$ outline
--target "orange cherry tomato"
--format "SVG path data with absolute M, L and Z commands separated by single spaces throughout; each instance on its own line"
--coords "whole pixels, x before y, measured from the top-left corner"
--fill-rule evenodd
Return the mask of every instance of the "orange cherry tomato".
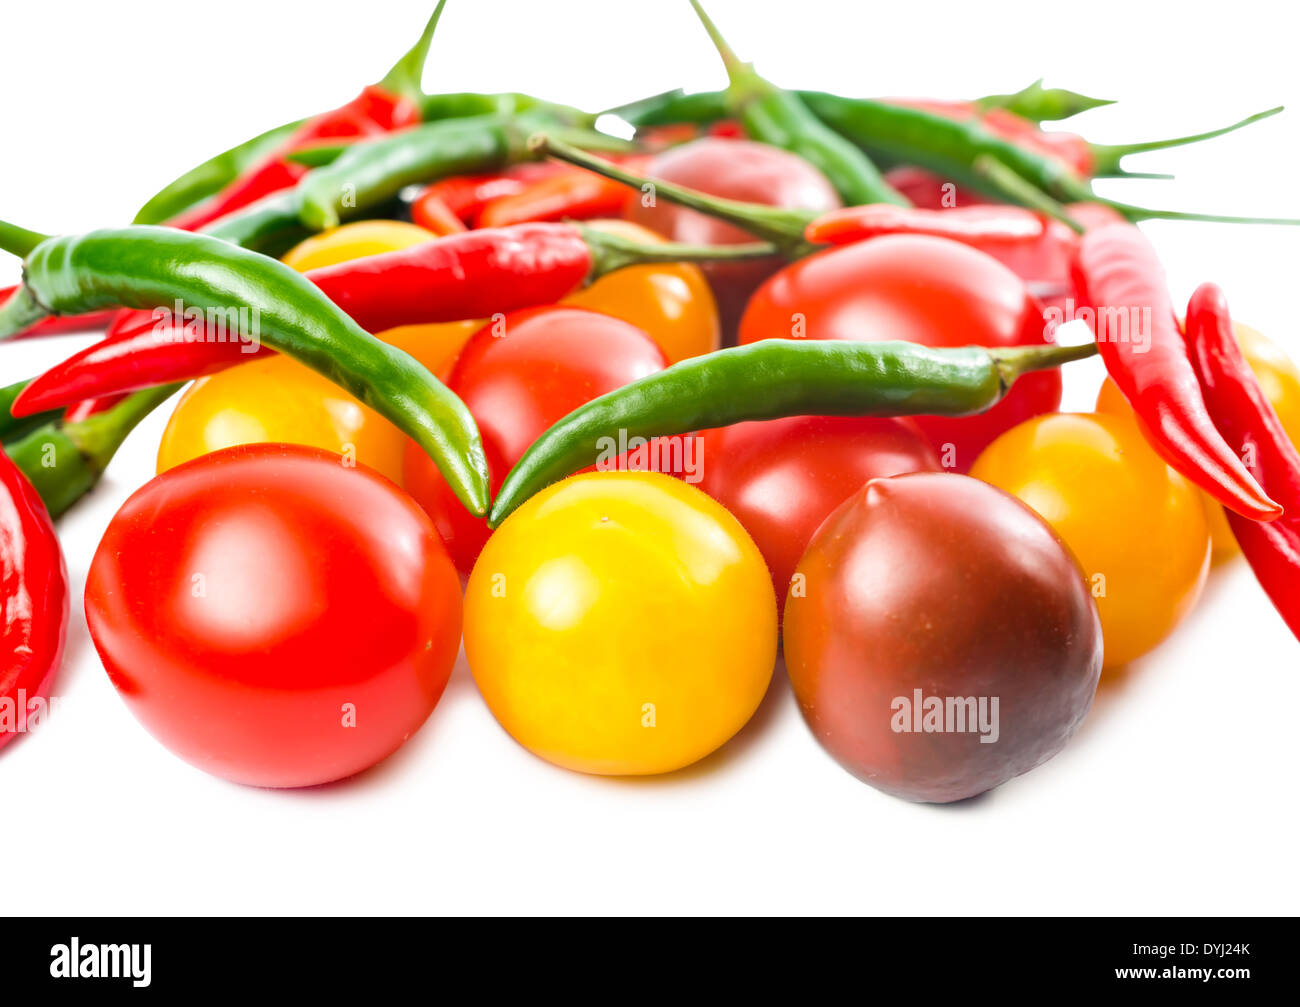
M 665 353 L 670 363 L 717 350 L 721 344 L 721 334 L 715 301 L 709 284 L 698 266 L 688 263 L 648 264 L 620 269 L 599 279 L 588 287 L 566 297 L 564 303 L 599 311 L 631 323 L 646 331 Z M 586 226 L 640 242 L 654 243 L 666 240 L 653 232 L 630 222 L 615 220 L 592 220 Z
M 1239 323 L 1234 323 L 1234 329 L 1243 354 L 1293 443 L 1300 444 L 1300 369 L 1276 344 L 1254 329 Z M 1221 505 L 1207 495 L 1201 493 L 1211 534 L 1213 563 L 1219 564 L 1240 554 L 1240 549 L 1229 526 Z M 1129 404 L 1112 380 L 1107 378 L 1100 390 L 1096 405 L 1097 412 L 1137 421 Z
M 1097 602 L 1105 643 L 1105 668 L 1116 668 L 1144 655 L 1166 638 L 1193 607 L 1204 585 L 1209 565 L 1210 541 L 1204 510 L 1195 487 L 1166 464 L 1147 443 L 1135 423 L 1120 417 L 1097 414 L 1054 414 L 1032 418 L 999 437 L 980 456 L 970 473 L 1020 498 L 1053 527 L 1073 553 Z

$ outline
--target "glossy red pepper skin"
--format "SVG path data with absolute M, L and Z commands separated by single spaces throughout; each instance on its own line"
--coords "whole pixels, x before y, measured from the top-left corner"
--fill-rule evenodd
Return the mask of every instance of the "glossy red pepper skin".
M 583 285 L 593 267 L 592 252 L 577 226 L 558 223 L 532 223 L 505 229 L 482 229 L 435 239 L 407 249 L 356 259 L 305 274 L 360 325 L 372 333 L 399 326 L 480 318 L 516 309 L 554 303 Z M 33 381 L 12 406 L 15 417 L 124 391 L 203 376 L 269 353 L 270 349 L 239 341 L 211 342 L 143 312 L 134 312 L 137 322 L 67 359 Z
M 1300 458 L 1237 343 L 1224 294 L 1215 284 L 1200 285 L 1189 302 L 1186 319 L 1186 340 L 1210 415 L 1223 437 L 1242 452 L 1249 468 L 1266 491 L 1284 507 L 1283 517 L 1271 522 L 1254 521 L 1229 510 L 1225 512 L 1234 535 L 1260 583 L 1295 636 L 1300 640 Z
M 500 172 L 458 176 L 440 180 L 429 185 L 412 204 L 412 218 L 420 225 L 421 205 L 425 199 L 437 199 L 467 225 L 477 226 L 479 213 L 491 200 L 521 192 L 531 183 L 566 173 L 568 166 L 554 162 L 545 161 L 516 165 Z
M 63 653 L 69 609 L 67 574 L 53 524 L 34 488 L 4 453 L 0 451 L 0 702 L 5 708 L 0 719 L 0 748 L 18 736 L 34 709 L 31 701 L 46 697 Z
M 518 192 L 499 196 L 487 202 L 478 214 L 477 225 L 481 227 L 502 227 L 530 221 L 585 220 L 596 218 L 622 216 L 635 193 L 624 185 L 582 169 L 574 169 L 568 172 L 531 182 Z M 622 164 L 630 170 L 640 172 L 649 165 L 650 157 L 622 159 Z
M 1211 419 L 1170 299 L 1163 268 L 1151 244 L 1135 226 L 1117 223 L 1087 232 L 1081 239 L 1074 266 L 1075 286 L 1086 304 L 1096 312 L 1095 330 L 1099 351 L 1109 373 L 1138 416 L 1153 447 L 1173 467 L 1229 509 L 1256 520 L 1275 520 L 1282 508 L 1266 494 L 1220 434 Z
M 196 230 L 228 214 L 245 207 L 270 194 L 291 187 L 309 170 L 306 166 L 286 160 L 287 154 L 318 143 L 374 136 L 416 124 L 420 118 L 419 108 L 412 100 L 392 93 L 376 85 L 370 85 L 356 98 L 341 107 L 311 118 L 290 136 L 281 147 L 248 172 L 202 203 L 172 219 L 168 224 L 186 230 Z

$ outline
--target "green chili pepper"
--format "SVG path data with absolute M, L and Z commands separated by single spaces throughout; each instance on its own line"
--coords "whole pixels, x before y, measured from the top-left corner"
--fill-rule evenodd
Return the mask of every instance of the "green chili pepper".
M 27 386 L 30 381 L 21 381 L 0 389 L 0 442 L 7 443 L 23 436 L 32 430 L 54 421 L 63 413 L 61 409 L 18 418 L 12 415 L 11 408 L 16 399 Z
M 141 390 L 111 408 L 74 423 L 47 422 L 6 448 L 7 453 L 33 484 L 52 517 L 58 517 L 95 486 L 118 448 L 139 422 L 182 387 L 183 382 Z
M 738 423 L 800 415 L 898 416 L 932 414 L 959 416 L 981 412 L 998 403 L 1019 375 L 1094 355 L 1096 345 L 938 349 L 902 342 L 805 341 L 772 339 L 691 358 L 597 398 L 568 414 L 539 437 L 506 477 L 492 509 L 488 524 L 494 528 L 524 501 L 547 486 L 610 455 L 612 443 L 625 444 L 634 438 L 669 436 Z
M 304 118 L 269 130 L 211 158 L 177 178 L 151 197 L 137 213 L 132 223 L 141 224 L 163 223 L 216 193 L 271 155 L 311 118 Z M 440 0 L 415 43 L 393 65 L 376 85 L 382 90 L 423 103 L 426 97 L 421 92 L 420 83 L 431 42 L 446 0 Z
M 360 213 L 374 204 L 396 198 L 407 185 L 434 181 L 444 176 L 494 170 L 528 155 L 526 143 L 530 131 L 541 126 L 551 127 L 580 145 L 619 150 L 627 148 L 625 142 L 588 130 L 558 127 L 543 113 L 528 113 L 518 117 L 478 117 L 433 123 L 372 141 L 352 145 L 330 164 L 307 173 L 294 191 L 300 222 L 310 230 L 324 230 Z
M 1034 122 L 1055 121 L 1066 119 L 1090 109 L 1114 104 L 1114 100 L 1095 98 L 1068 90 L 1056 88 L 1047 89 L 1042 87 L 1042 77 L 1015 93 L 990 95 L 976 100 L 975 104 L 983 109 L 1001 108 Z
M 560 124 L 589 128 L 593 126 L 598 116 L 567 105 L 546 101 L 527 94 L 516 92 L 488 93 L 462 92 L 425 95 L 419 100 L 422 121 L 430 122 L 442 119 L 489 115 L 511 117 L 529 113 L 539 113 Z
M 728 114 L 726 95 L 720 91 L 697 92 L 689 94 L 678 88 L 635 101 L 607 109 L 604 114 L 616 115 L 638 129 L 682 123 L 702 125 L 726 118 Z
M 151 197 L 136 213 L 133 224 L 160 224 L 172 218 L 218 192 L 250 168 L 264 160 L 289 139 L 306 119 L 278 126 L 231 148 L 196 166 L 169 183 Z
M 778 88 L 757 74 L 752 65 L 740 61 L 697 0 L 690 1 L 725 65 L 731 83 L 726 94 L 726 106 L 741 122 L 750 137 L 799 155 L 820 170 L 848 205 L 882 202 L 910 206 L 910 202 L 885 181 L 880 172 L 863 151 L 820 121 L 795 94 Z
M 220 323 L 247 340 L 258 339 L 322 374 L 403 429 L 430 455 L 457 496 L 475 514 L 485 514 L 489 500 L 487 467 L 477 426 L 462 402 L 411 356 L 367 333 L 301 274 L 275 260 L 211 237 L 165 227 L 141 226 L 42 240 L 32 246 L 36 233 L 0 223 L 0 248 L 25 256 L 23 285 L 0 310 L 0 340 L 26 325 L 34 310 L 37 318 L 60 313 L 80 313 L 111 306 L 170 309 L 177 303 L 220 315 Z

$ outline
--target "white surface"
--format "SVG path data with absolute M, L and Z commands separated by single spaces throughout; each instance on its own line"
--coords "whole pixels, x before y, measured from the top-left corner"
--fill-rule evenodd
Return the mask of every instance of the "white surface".
M 1297 908 L 1295 720 L 1300 704 L 1300 650 L 1241 564 L 1214 575 L 1199 609 L 1171 640 L 1100 696 L 1079 737 L 1053 762 L 981 799 L 948 809 L 908 805 L 875 792 L 840 770 L 807 734 L 782 676 L 755 720 L 725 749 L 693 770 L 641 783 L 588 778 L 550 767 L 518 748 L 488 714 L 463 663 L 427 726 L 386 764 L 351 782 L 307 792 L 260 792 L 213 780 L 171 756 L 134 722 L 103 674 L 79 611 L 86 566 L 102 531 L 128 492 L 149 478 L 163 417 L 155 417 L 126 447 L 99 491 L 60 524 L 76 597 L 58 717 L 0 755 L 1 908 L 7 913 L 513 912 L 1194 913 L 1294 912 Z M 1206 146 L 1144 157 L 1142 169 L 1178 171 L 1180 181 L 1115 183 L 1108 191 L 1151 204 L 1300 216 L 1295 180 L 1300 114 L 1293 48 L 1282 5 L 1238 3 L 1229 12 L 1095 0 L 1084 8 L 1031 4 L 752 3 L 710 0 L 709 9 L 738 50 L 778 82 L 854 93 L 965 96 L 1016 89 L 1043 73 L 1051 84 L 1123 100 L 1071 123 L 1098 141 L 1146 138 L 1206 128 L 1284 101 L 1297 110 Z M 122 223 L 157 186 L 203 158 L 275 123 L 341 103 L 384 70 L 425 17 L 423 3 L 209 5 L 48 3 L 7 8 L 0 90 L 5 135 L 0 217 L 53 233 Z M 425 80 L 426 90 L 521 89 L 595 108 L 672 87 L 718 87 L 721 73 L 686 2 L 450 2 Z M 1297 231 L 1169 223 L 1150 225 L 1180 298 L 1205 278 L 1221 282 L 1239 315 L 1300 355 L 1295 306 Z M 3 382 L 35 372 L 79 341 L 0 346 Z M 1096 368 L 1072 367 L 1067 406 L 1088 407 L 1098 380 Z M 16 278 L 16 265 L 4 261 L 0 281 Z

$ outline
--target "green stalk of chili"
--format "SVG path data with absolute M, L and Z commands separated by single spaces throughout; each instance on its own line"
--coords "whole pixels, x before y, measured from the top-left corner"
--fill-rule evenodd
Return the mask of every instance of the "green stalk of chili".
M 32 430 L 58 419 L 61 414 L 61 410 L 56 409 L 21 417 L 15 417 L 12 413 L 12 406 L 19 396 L 29 385 L 31 381 L 21 381 L 0 389 L 0 443 L 8 443 L 23 436 Z
M 82 312 L 110 306 L 171 310 L 177 303 L 220 315 L 223 323 L 245 340 L 260 340 L 322 374 L 396 424 L 430 455 L 462 503 L 474 514 L 486 514 L 489 497 L 487 467 L 477 426 L 462 402 L 412 357 L 368 334 L 306 278 L 280 262 L 208 236 L 164 227 L 140 226 L 43 240 L 30 248 L 36 233 L 0 224 L 0 247 L 25 255 L 23 287 L 0 310 L 0 340 L 47 314 Z
M 526 143 L 530 131 L 540 125 L 555 129 L 575 143 L 600 149 L 626 150 L 627 143 L 590 130 L 559 128 L 544 114 L 528 113 L 519 117 L 483 117 L 434 123 L 350 147 L 330 164 L 314 170 L 303 178 L 295 191 L 299 221 L 310 230 L 325 230 L 377 203 L 396 198 L 407 185 L 434 181 L 447 176 L 494 170 L 528 155 Z
M 609 441 L 675 435 L 748 421 L 803 415 L 899 416 L 933 414 L 958 416 L 981 412 L 997 403 L 1020 375 L 1093 355 L 1095 345 L 938 349 L 902 342 L 857 342 L 772 339 L 691 358 L 597 398 L 571 412 L 539 437 L 506 477 L 492 509 L 488 524 L 494 528 L 531 495 L 607 455 Z
M 37 490 L 52 518 L 58 518 L 97 484 L 115 453 L 129 434 L 141 421 L 182 387 L 182 382 L 139 391 L 112 408 L 73 423 L 48 422 L 6 447 L 6 452 Z
M 741 62 L 697 0 L 690 1 L 722 60 L 730 81 L 725 101 L 728 111 L 739 119 L 750 137 L 799 155 L 822 171 L 847 204 L 883 202 L 907 206 L 909 201 L 888 184 L 868 156 L 819 120 L 796 95 L 775 86 L 757 74 L 752 65 Z

